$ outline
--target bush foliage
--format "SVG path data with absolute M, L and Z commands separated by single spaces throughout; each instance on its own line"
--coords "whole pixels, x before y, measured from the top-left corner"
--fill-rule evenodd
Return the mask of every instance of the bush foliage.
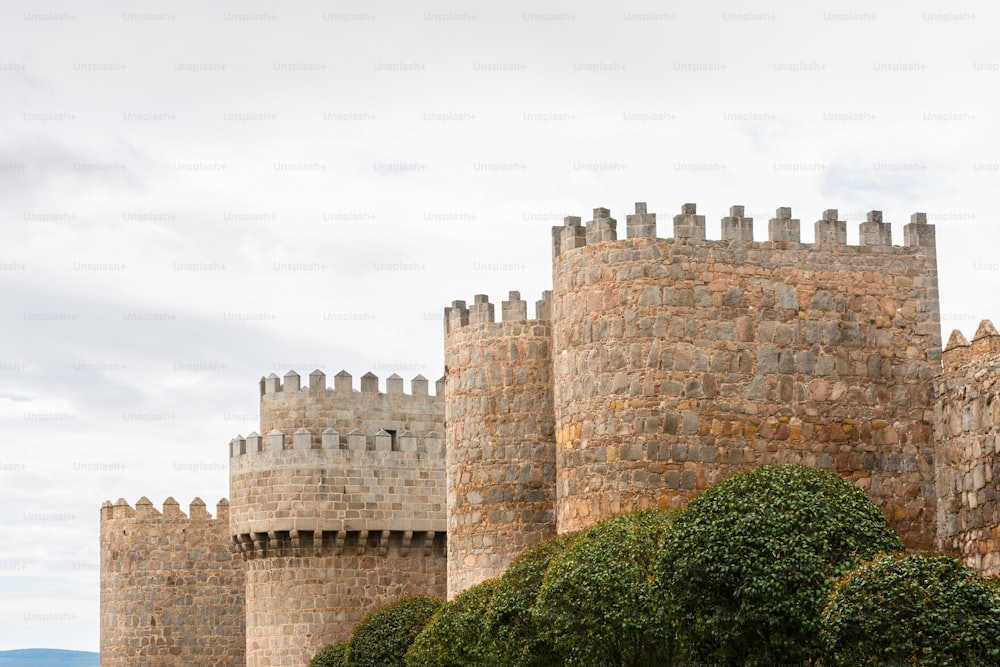
M 822 652 L 819 638 L 822 609 L 834 579 L 861 561 L 882 552 L 903 549 L 900 539 L 864 491 L 834 473 L 802 466 L 779 465 L 760 467 L 728 478 L 695 497 L 675 520 L 665 542 L 658 578 L 678 620 L 678 640 L 688 660 L 729 664 L 799 664 L 815 659 Z
M 348 667 L 347 654 L 350 644 L 349 640 L 344 640 L 324 647 L 309 663 L 309 667 Z
M 578 534 L 574 533 L 549 539 L 532 547 L 514 561 L 498 582 L 485 616 L 486 630 L 486 653 L 495 663 L 517 667 L 548 667 L 557 664 L 552 646 L 546 639 L 540 636 L 533 615 L 537 595 L 552 558 L 577 539 Z
M 416 637 L 423 629 L 442 605 L 442 600 L 424 595 L 403 598 L 392 604 L 372 612 L 363 618 L 355 628 L 350 643 L 348 654 L 348 667 L 405 667 L 405 654 Z
M 546 667 L 558 665 L 610 665 L 628 667 L 704 664 L 747 665 L 967 665 L 1000 664 L 1000 580 L 983 578 L 950 557 L 902 554 L 903 544 L 865 492 L 834 473 L 801 466 L 779 465 L 752 469 L 714 485 L 673 514 L 649 509 L 609 519 L 584 532 L 557 537 L 530 548 L 499 578 L 468 589 L 449 603 L 426 597 L 410 597 L 365 616 L 349 641 L 328 646 L 313 659 L 309 667 L 497 667 Z
M 823 640 L 827 654 L 823 664 L 836 665 L 979 665 L 1000 663 L 1000 601 L 994 586 L 952 557 L 923 554 L 885 554 L 859 565 L 836 583 L 823 614 Z
M 444 604 L 416 638 L 406 654 L 407 667 L 461 667 L 487 664 L 483 633 L 485 628 L 484 615 L 499 581 L 498 579 L 490 579 L 466 590 L 449 602 Z
M 670 514 L 656 509 L 647 509 L 608 519 L 587 530 L 573 543 L 555 557 L 548 568 L 538 595 L 534 619 L 565 664 L 590 665 L 652 666 L 672 663 L 672 645 L 668 614 L 653 579 L 663 539 L 670 527 Z

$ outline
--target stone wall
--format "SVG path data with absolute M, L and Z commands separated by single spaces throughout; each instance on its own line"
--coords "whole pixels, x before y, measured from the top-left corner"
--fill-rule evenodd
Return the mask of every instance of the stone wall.
M 968 565 L 987 575 L 1000 575 L 1000 518 L 995 484 L 1000 480 L 1000 457 L 997 453 L 997 435 L 1000 428 L 1000 336 L 990 321 L 982 321 L 971 344 L 957 330 L 953 333 L 944 353 L 944 373 L 937 381 L 936 403 L 937 483 L 939 498 L 938 549 L 956 554 Z
M 113 505 L 106 501 L 101 509 L 101 663 L 103 667 L 243 667 L 244 659 L 245 584 L 242 563 L 229 549 L 227 503 L 220 500 L 215 519 L 206 511 L 205 504 L 197 499 L 191 503 L 189 517 L 184 514 L 175 500 L 167 498 L 160 513 L 147 498 L 141 498 L 133 509 L 123 498 Z
M 405 450 L 391 450 L 389 437 L 319 435 L 321 449 L 311 445 L 317 434 L 302 430 L 289 437 L 275 430 L 266 438 L 255 436 L 234 439 L 231 444 L 230 473 L 230 528 L 241 549 L 252 549 L 253 540 L 264 539 L 271 532 L 290 532 L 382 530 L 446 531 L 445 455 L 441 438 L 400 438 L 399 443 Z
M 443 437 L 444 417 L 443 378 L 435 384 L 436 395 L 429 395 L 429 382 L 419 375 L 411 380 L 411 393 L 404 393 L 404 380 L 395 374 L 385 379 L 385 392 L 379 392 L 379 378 L 372 373 L 367 373 L 360 378 L 360 391 L 353 389 L 353 377 L 344 370 L 334 376 L 334 387 L 327 387 L 326 375 L 317 370 L 310 373 L 308 385 L 303 386 L 299 374 L 290 370 L 283 379 L 274 374 L 260 380 L 260 402 L 261 434 L 266 435 L 276 428 L 289 435 L 301 427 L 314 433 L 314 444 L 318 446 L 320 436 L 325 429 L 334 428 L 343 439 L 353 430 L 372 437 L 379 429 L 391 432 L 395 440 L 407 433 L 420 437 L 436 434 Z
M 366 614 L 401 597 L 420 594 L 444 598 L 446 591 L 446 540 L 444 532 L 374 531 L 324 533 L 320 545 L 313 544 L 311 534 L 295 546 L 284 534 L 264 545 L 260 552 L 247 554 L 247 667 L 304 667 L 323 646 L 349 637 L 355 625 Z
M 935 512 L 931 387 L 941 361 L 934 229 L 917 213 L 905 228 L 906 247 L 892 247 L 890 227 L 875 210 L 861 226 L 862 246 L 846 246 L 846 226 L 832 209 L 816 225 L 817 244 L 799 243 L 799 221 L 780 208 L 769 226 L 770 242 L 752 242 L 752 221 L 736 206 L 723 221 L 724 241 L 705 240 L 705 219 L 688 203 L 674 220 L 674 239 L 655 239 L 655 217 L 639 203 L 628 221 L 629 239 L 617 240 L 616 221 L 602 208 L 584 228 L 577 217 L 554 229 L 553 350 L 557 455 L 558 532 L 563 533 L 585 527 L 607 517 L 650 505 L 676 506 L 720 479 L 738 471 L 767 463 L 800 463 L 835 470 L 865 489 L 891 520 L 909 547 L 926 549 L 934 546 Z
M 448 545 L 448 593 L 450 598 L 485 579 L 501 576 L 513 560 L 529 547 L 555 534 L 555 449 L 552 389 L 551 324 L 547 297 L 536 304 L 536 320 L 527 320 L 527 304 L 513 291 L 502 305 L 502 322 L 494 322 L 493 306 L 484 295 L 477 296 L 470 310 L 459 300 L 445 312 Z

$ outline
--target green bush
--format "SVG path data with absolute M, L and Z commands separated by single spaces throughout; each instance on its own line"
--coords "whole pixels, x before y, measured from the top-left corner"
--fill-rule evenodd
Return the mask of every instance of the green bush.
M 405 667 L 405 654 L 416 637 L 423 629 L 443 603 L 440 599 L 424 596 L 413 596 L 403 598 L 392 604 L 374 611 L 363 618 L 354 629 L 348 653 L 348 667 Z
M 552 646 L 546 639 L 540 636 L 533 617 L 533 612 L 538 592 L 551 559 L 575 540 L 579 535 L 574 533 L 549 539 L 532 547 L 515 560 L 499 580 L 485 615 L 487 654 L 493 663 L 511 667 L 549 667 L 556 663 Z
M 348 667 L 347 654 L 350 644 L 349 640 L 344 640 L 324 647 L 309 663 L 309 667 Z
M 565 664 L 576 665 L 655 666 L 673 663 L 672 640 L 668 614 L 654 579 L 662 541 L 670 528 L 670 514 L 661 510 L 647 509 L 608 519 L 587 530 L 572 544 L 554 558 L 547 570 L 535 605 L 535 618 L 543 637 L 549 640 Z
M 823 643 L 827 652 L 824 665 L 882 665 L 887 663 L 913 665 L 994 665 L 1000 662 L 1000 605 L 995 587 L 952 557 L 923 554 L 885 554 L 859 565 L 836 582 L 823 613 Z
M 902 542 L 864 491 L 835 474 L 806 466 L 765 466 L 741 473 L 715 485 L 693 499 L 677 518 L 664 543 L 658 579 L 677 619 L 677 640 L 686 660 L 751 665 L 780 663 L 797 665 L 817 658 L 822 650 L 820 641 L 821 611 L 834 580 L 859 562 L 886 551 L 903 549 Z
M 480 665 L 486 664 L 485 648 L 483 644 L 484 615 L 499 579 L 490 579 L 464 591 L 449 602 L 445 603 L 416 638 L 406 654 L 407 667 L 454 667 Z

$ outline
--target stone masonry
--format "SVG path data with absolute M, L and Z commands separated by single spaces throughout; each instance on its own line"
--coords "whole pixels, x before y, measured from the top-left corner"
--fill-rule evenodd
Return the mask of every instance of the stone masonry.
M 176 501 L 168 497 L 161 513 L 144 497 L 132 508 L 123 498 L 101 507 L 101 666 L 106 667 L 161 667 L 165 666 L 234 667 L 244 666 L 245 636 L 244 572 L 228 545 L 228 503 L 223 499 L 217 506 L 215 519 L 208 513 L 204 502 L 195 498 L 186 516 Z
M 260 379 L 261 431 L 230 441 L 230 499 L 212 519 L 197 500 L 187 518 L 170 499 L 160 514 L 144 498 L 133 509 L 123 501 L 102 507 L 102 665 L 176 667 L 191 665 L 305 666 L 322 645 L 347 637 L 364 613 L 407 594 L 449 597 L 502 572 L 523 550 L 552 535 L 584 529 L 607 517 L 648 506 L 678 507 L 709 485 L 741 470 L 769 463 L 800 463 L 835 471 L 867 491 L 911 548 L 949 550 L 983 573 L 1000 574 L 1000 515 L 997 508 L 1000 334 L 985 320 L 970 343 L 956 331 L 942 354 L 934 227 L 918 212 L 903 228 L 903 245 L 892 246 L 891 225 L 875 210 L 859 225 L 859 246 L 848 245 L 846 223 L 830 208 L 814 224 L 815 242 L 801 243 L 800 222 L 784 207 L 767 223 L 767 241 L 754 241 L 754 221 L 737 205 L 721 221 L 721 239 L 709 239 L 705 217 L 687 203 L 673 219 L 673 237 L 658 238 L 656 215 L 640 202 L 626 218 L 624 239 L 609 209 L 596 208 L 589 222 L 571 216 L 552 229 L 553 281 L 530 318 L 518 291 L 502 302 L 499 321 L 486 295 L 445 308 L 444 373 L 430 396 L 427 380 L 417 375 L 406 394 L 402 378 L 363 375 L 357 390 L 349 374 L 310 373 L 306 385 L 295 371 Z
M 647 506 L 675 506 L 732 473 L 767 463 L 801 463 L 834 470 L 866 489 L 912 549 L 934 546 L 935 508 L 930 382 L 940 362 L 936 261 L 932 231 L 919 213 L 906 228 L 908 246 L 890 246 L 889 224 L 874 210 L 861 226 L 862 246 L 848 246 L 839 239 L 803 245 L 789 209 L 779 209 L 769 229 L 783 240 L 751 241 L 751 220 L 735 205 L 723 225 L 744 230 L 733 240 L 705 240 L 705 219 L 688 203 L 674 219 L 674 239 L 656 239 L 653 216 L 639 203 L 627 226 L 632 237 L 616 240 L 616 223 L 607 209 L 597 209 L 585 229 L 575 217 L 555 229 L 553 315 L 558 531 L 563 533 L 587 527 L 600 519 Z M 825 230 L 844 226 L 832 210 L 816 223 L 816 238 L 834 238 Z
M 555 444 L 551 366 L 551 322 L 548 295 L 536 304 L 536 319 L 527 320 L 527 304 L 513 291 L 502 305 L 502 322 L 494 322 L 494 307 L 483 294 L 476 297 L 470 309 L 461 300 L 446 309 L 446 419 L 447 429 L 448 581 L 449 597 L 484 580 L 500 576 L 517 556 L 534 544 L 555 535 Z
M 937 487 L 940 500 L 938 523 L 939 549 L 959 555 L 968 565 L 990 576 L 1000 574 L 1000 522 L 996 484 L 1000 479 L 1000 458 L 997 453 L 997 436 L 1000 424 L 1000 336 L 990 321 L 982 321 L 970 345 L 959 331 L 953 333 L 944 352 L 944 374 L 937 379 L 935 411 L 935 435 L 937 442 Z

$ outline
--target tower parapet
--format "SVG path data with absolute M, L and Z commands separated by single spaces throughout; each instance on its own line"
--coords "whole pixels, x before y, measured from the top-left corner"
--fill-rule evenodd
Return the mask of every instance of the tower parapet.
M 535 306 L 536 319 L 528 319 L 527 304 L 515 291 L 501 305 L 502 320 L 495 322 L 495 309 L 486 295 L 476 295 L 470 307 L 457 300 L 445 312 L 448 545 L 448 593 L 450 598 L 485 579 L 500 576 L 515 558 L 532 545 L 555 534 L 555 451 L 552 383 L 551 294 L 547 291 Z M 614 236 L 615 223 L 603 208 L 595 210 L 594 236 Z
M 937 489 L 939 500 L 938 531 L 938 549 L 955 553 L 968 565 L 989 576 L 1000 574 L 1000 515 L 995 486 L 1000 477 L 1000 458 L 997 451 L 997 437 L 1000 432 L 1000 335 L 988 319 L 980 323 L 971 343 L 957 330 L 952 333 L 943 355 L 944 373 L 936 382 L 935 423 Z
M 173 498 L 166 499 L 160 512 L 145 496 L 132 507 L 123 499 L 104 502 L 100 512 L 101 550 L 101 664 L 110 667 L 130 667 L 155 664 L 170 667 L 185 667 L 192 664 L 220 667 L 243 667 L 246 640 L 242 624 L 245 617 L 245 582 L 241 564 L 228 549 L 228 503 L 224 499 L 218 502 L 214 519 L 207 510 L 204 502 L 197 498 L 191 502 L 187 516 Z
M 940 367 L 941 350 L 934 233 L 923 214 L 915 214 L 904 230 L 905 246 L 891 246 L 891 228 L 879 211 L 871 211 L 860 226 L 860 245 L 846 245 L 846 225 L 831 208 L 816 225 L 816 243 L 801 243 L 791 209 L 780 207 L 768 227 L 769 241 L 752 241 L 752 223 L 738 204 L 722 222 L 723 240 L 706 240 L 704 219 L 689 202 L 674 219 L 674 239 L 644 237 L 597 240 L 572 217 L 557 235 L 563 242 L 554 258 L 552 312 L 559 533 L 582 529 L 605 517 L 652 505 L 678 505 L 723 476 L 764 463 L 798 462 L 838 471 L 869 492 L 912 548 L 933 547 L 935 506 L 929 382 Z M 593 220 L 611 219 L 605 208 Z M 651 216 L 641 202 L 636 215 Z
M 844 246 L 844 252 L 856 252 L 858 248 L 892 247 L 891 223 L 883 221 L 882 211 L 874 210 L 867 212 L 865 221 L 859 224 L 859 246 L 847 246 L 847 222 L 839 219 L 838 209 L 826 209 L 814 226 L 815 238 L 814 244 L 800 244 L 800 221 L 792 216 L 791 207 L 781 207 L 777 209 L 775 217 L 769 220 L 767 241 L 754 242 L 753 219 L 744 216 L 745 206 L 733 205 L 728 216 L 721 218 L 721 241 L 713 241 L 707 238 L 705 216 L 697 214 L 697 204 L 687 202 L 681 206 L 681 212 L 673 218 L 673 241 L 703 242 L 707 244 L 754 243 L 788 243 L 810 246 L 825 244 L 823 249 L 833 252 L 829 245 Z M 579 216 L 565 216 L 563 225 L 552 227 L 553 259 L 565 252 L 597 243 L 617 240 L 614 221 L 608 208 L 595 208 L 592 220 L 583 226 Z M 934 226 L 927 224 L 925 213 L 914 213 L 904 229 L 904 247 L 920 247 L 932 252 L 935 246 Z M 636 202 L 634 214 L 628 214 L 628 238 L 656 238 L 656 213 L 648 213 L 646 202 Z

